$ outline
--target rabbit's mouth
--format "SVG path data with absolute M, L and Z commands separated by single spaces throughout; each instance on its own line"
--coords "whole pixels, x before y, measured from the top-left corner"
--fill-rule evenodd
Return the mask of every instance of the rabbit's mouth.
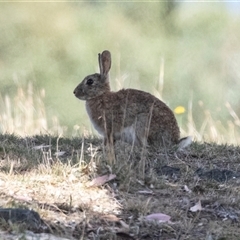
M 76 95 L 74 96 L 81 100 L 87 100 L 91 99 L 91 95 L 90 97 L 89 94 L 88 94 L 84 91 L 85 90 L 78 87 L 76 87 L 74 91 L 73 90 L 73 94 Z
M 83 96 L 77 93 L 74 93 L 75 97 L 76 97 L 81 100 L 85 100 L 87 99 Z
M 74 89 L 73 93 L 75 96 L 76 97 L 81 100 L 85 100 L 83 92 L 81 94 L 81 91 L 77 88 L 79 87 L 75 88 L 75 91 Z

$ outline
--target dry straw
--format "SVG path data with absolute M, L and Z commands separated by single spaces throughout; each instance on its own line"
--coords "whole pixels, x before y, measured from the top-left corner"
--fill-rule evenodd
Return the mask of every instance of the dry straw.
M 0 112 L 0 132 L 5 133 L 14 134 L 22 136 L 26 136 L 40 134 L 58 134 L 63 132 L 63 128 L 61 127 L 57 118 L 52 116 L 51 121 L 51 127 L 49 127 L 44 101 L 45 95 L 45 90 L 43 89 L 39 92 L 33 89 L 32 83 L 30 82 L 25 91 L 22 87 L 18 87 L 16 95 L 14 98 L 10 98 L 9 95 L 1 96 L 0 99 L 0 103 L 1 107 Z
M 43 89 L 38 92 L 34 89 L 30 81 L 25 91 L 22 87 L 18 87 L 15 97 L 11 98 L 7 94 L 0 97 L 0 133 L 13 133 L 20 136 L 28 136 L 40 134 L 51 134 L 58 135 L 67 134 L 66 127 L 60 125 L 58 118 L 54 116 L 52 117 L 47 116 L 45 104 L 45 90 Z M 225 143 L 237 145 L 240 143 L 240 120 L 230 103 L 226 102 L 225 106 L 229 114 L 228 119 L 224 122 L 214 118 L 209 110 L 204 105 L 203 101 L 198 101 L 198 108 L 199 114 L 204 116 L 204 120 L 199 128 L 197 127 L 195 121 L 193 113 L 193 103 L 191 99 L 189 102 L 188 107 L 178 106 L 173 110 L 176 115 L 181 129 L 181 136 L 192 136 L 195 141 L 202 142 L 215 142 L 219 144 Z M 159 82 L 157 87 L 153 94 L 161 98 L 162 94 L 164 81 L 163 82 L 164 74 L 164 61 L 161 59 L 160 67 Z M 185 122 L 181 122 L 184 116 L 188 120 Z M 119 81 L 117 84 L 121 84 Z

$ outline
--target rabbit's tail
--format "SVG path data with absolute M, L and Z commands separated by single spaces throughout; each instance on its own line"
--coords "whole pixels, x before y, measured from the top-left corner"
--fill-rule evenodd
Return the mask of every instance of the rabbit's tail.
M 182 138 L 179 140 L 178 146 L 179 151 L 180 150 L 185 148 L 190 145 L 191 145 L 192 141 L 192 137 L 190 136 Z

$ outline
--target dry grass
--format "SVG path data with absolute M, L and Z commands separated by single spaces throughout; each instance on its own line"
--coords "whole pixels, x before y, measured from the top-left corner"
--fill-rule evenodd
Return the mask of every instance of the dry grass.
M 178 152 L 176 148 L 168 149 L 149 149 L 145 153 L 122 142 L 117 142 L 110 155 L 108 150 L 101 147 L 101 140 L 95 139 L 67 139 L 41 135 L 29 138 L 18 138 L 12 135 L 1 135 L 1 168 L 0 181 L 1 207 L 14 207 L 31 208 L 39 213 L 45 224 L 38 232 L 51 232 L 53 235 L 70 239 L 197 239 L 238 239 L 239 235 L 240 198 L 239 189 L 239 167 L 240 151 L 238 147 L 205 143 L 201 144 L 195 142 L 187 149 Z M 144 217 L 153 213 L 163 213 L 171 216 L 172 223 L 147 222 Z M 92 186 L 90 181 L 97 178 L 95 177 L 110 174 L 115 174 L 116 178 L 100 186 Z M 203 209 L 195 213 L 190 210 L 200 199 Z M 16 226 L 6 224 L 1 227 L 9 232 L 16 231 Z
M 59 134 L 63 132 L 66 128 L 60 126 L 59 122 L 56 116 L 52 116 L 51 118 L 47 117 L 46 112 L 44 100 L 45 96 L 45 90 L 43 89 L 38 92 L 35 88 L 34 90 L 32 84 L 33 83 L 29 82 L 26 89 L 22 87 L 17 87 L 17 92 L 12 100 L 7 94 L 0 97 L 0 103 L 1 107 L 0 114 L 0 132 L 5 133 L 14 134 L 22 136 L 30 135 L 43 134 Z
M 0 96 L 0 104 L 2 107 L 0 110 L 0 133 L 6 134 L 15 134 L 23 137 L 27 136 L 31 136 L 39 134 L 45 134 L 62 136 L 63 135 L 68 135 L 72 127 L 73 130 L 72 136 L 90 136 L 88 128 L 87 130 L 81 125 L 76 125 L 73 127 L 61 126 L 59 119 L 55 116 L 47 116 L 45 104 L 45 91 L 43 88 L 39 93 L 35 88 L 34 90 L 30 81 L 26 90 L 21 87 L 17 87 L 17 92 L 14 98 L 12 99 L 7 95 Z M 189 99 L 188 110 L 179 105 L 179 107 L 184 109 L 184 111 L 180 113 L 175 110 L 175 114 L 180 127 L 182 136 L 192 136 L 195 141 L 202 142 L 214 142 L 220 144 L 227 144 L 240 145 L 240 120 L 230 103 L 226 102 L 225 107 L 228 112 L 228 117 L 223 121 L 214 118 L 202 101 L 199 101 L 198 106 L 199 115 L 204 116 L 204 120 L 200 126 L 196 126 L 196 120 L 193 115 L 193 102 Z M 163 67 L 161 64 L 160 69 L 158 86 L 154 91 L 154 95 L 161 99 L 162 98 L 163 80 Z M 123 88 L 121 81 L 116 78 L 115 83 L 119 89 Z M 185 118 L 185 122 L 181 120 Z
M 52 237 L 72 239 L 159 239 L 239 239 L 239 218 L 240 212 L 239 205 L 240 201 L 239 188 L 239 169 L 240 149 L 236 146 L 240 143 L 239 126 L 239 119 L 229 103 L 225 105 L 232 119 L 225 124 L 215 120 L 209 111 L 205 109 L 203 103 L 198 103 L 205 120 L 198 130 L 194 121 L 191 101 L 186 112 L 188 121 L 186 126 L 180 122 L 182 135 L 192 135 L 196 141 L 187 149 L 180 151 L 175 147 L 171 149 L 138 149 L 122 142 L 117 142 L 114 148 L 103 148 L 101 140 L 94 138 L 88 133 L 83 134 L 84 138 L 62 138 L 66 128 L 60 127 L 56 118 L 52 124 L 47 123 L 44 102 L 44 91 L 35 96 L 29 83 L 27 94 L 23 93 L 23 89 L 19 88 L 15 99 L 11 100 L 6 96 L 1 99 L 3 108 L 0 115 L 1 131 L 6 134 L 0 135 L 0 153 L 1 161 L 0 186 L 1 198 L 0 203 L 2 208 L 26 208 L 35 210 L 39 213 L 43 221 L 41 227 L 32 233 L 25 230 L 29 227 L 3 221 L 0 225 L 2 230 L 0 238 L 16 239 L 20 237 L 24 239 L 52 239 Z M 163 213 L 170 216 L 172 223 L 147 222 L 145 217 L 153 213 Z M 98 176 L 113 176 L 117 177 L 107 183 L 98 184 Z M 196 213 L 189 210 L 200 201 L 202 209 Z M 16 133 L 20 137 L 5 133 Z M 234 145 L 224 145 L 225 141 Z M 42 131 L 49 135 L 41 135 Z M 54 132 L 59 137 L 53 137 Z M 75 135 L 82 135 L 76 131 Z M 30 137 L 26 138 L 26 131 Z
M 192 104 L 193 104 L 190 100 L 187 112 L 187 121 L 186 125 L 182 124 L 181 131 L 183 135 L 189 136 L 193 136 L 196 141 L 201 142 L 214 142 L 220 144 L 228 144 L 239 145 L 240 141 L 240 121 L 238 116 L 230 104 L 230 103 L 226 102 L 225 106 L 229 114 L 227 118 L 223 121 L 214 118 L 209 110 L 207 109 L 202 101 L 198 102 L 199 107 L 198 112 L 199 110 L 199 115 L 204 116 L 204 120 L 200 127 L 196 127 L 195 120 L 193 116 L 193 109 Z

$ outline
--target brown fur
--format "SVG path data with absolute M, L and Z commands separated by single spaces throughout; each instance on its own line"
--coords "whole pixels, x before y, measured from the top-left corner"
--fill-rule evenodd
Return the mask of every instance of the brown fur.
M 147 144 L 158 146 L 167 146 L 178 143 L 180 136 L 180 132 L 174 114 L 167 105 L 149 93 L 133 89 L 123 89 L 117 92 L 111 92 L 110 90 L 108 74 L 111 66 L 111 56 L 109 51 L 104 51 L 99 57 L 100 74 L 95 74 L 87 76 L 76 88 L 74 91 L 75 96 L 82 100 L 86 100 L 86 108 L 91 121 L 98 132 L 103 136 L 106 143 L 119 139 L 141 146 Z

